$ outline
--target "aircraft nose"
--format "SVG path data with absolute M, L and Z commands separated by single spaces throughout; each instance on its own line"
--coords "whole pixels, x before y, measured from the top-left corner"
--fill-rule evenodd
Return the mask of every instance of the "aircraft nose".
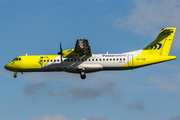
M 3 67 L 6 69 L 8 69 L 8 64 L 7 64 Z
M 4 67 L 6 70 L 10 70 L 10 66 L 9 63 L 4 66 Z

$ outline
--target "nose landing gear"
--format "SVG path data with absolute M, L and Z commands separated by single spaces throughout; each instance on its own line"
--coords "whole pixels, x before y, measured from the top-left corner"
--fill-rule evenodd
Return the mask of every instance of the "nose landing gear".
M 19 72 L 14 72 L 14 73 L 13 77 L 16 78 L 18 73 Z
M 15 74 L 12 76 L 15 78 L 18 76 Z

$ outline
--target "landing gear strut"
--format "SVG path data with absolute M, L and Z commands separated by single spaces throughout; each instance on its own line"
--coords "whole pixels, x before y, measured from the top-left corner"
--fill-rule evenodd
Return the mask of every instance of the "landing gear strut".
M 86 78 L 86 74 L 85 71 L 82 70 L 80 73 L 81 77 L 81 79 L 85 79 Z

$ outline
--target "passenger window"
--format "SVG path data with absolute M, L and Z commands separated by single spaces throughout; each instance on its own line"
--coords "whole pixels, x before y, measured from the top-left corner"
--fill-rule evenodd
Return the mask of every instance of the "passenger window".
M 91 59 L 88 60 L 91 61 Z
M 66 62 L 66 58 L 64 61 Z
M 84 61 L 82 58 L 81 61 Z
M 19 61 L 21 61 L 21 58 L 19 58 Z
M 123 58 L 120 58 L 120 62 L 122 59 Z
M 75 59 L 74 61 L 76 62 L 78 60 Z
M 125 58 L 122 59 L 125 60 Z
M 105 59 L 102 60 L 105 61 Z
M 42 60 L 39 61 L 42 62 Z
M 53 61 L 52 59 L 51 62 Z
M 56 60 L 53 61 L 56 62 Z
M 112 60 L 115 61 L 115 58 Z
M 94 61 L 94 59 L 91 60 Z
M 110 61 L 112 60 L 111 58 Z
M 101 59 L 98 60 L 101 61 Z
M 49 60 L 46 61 L 49 62 Z
M 98 59 L 95 60 L 98 61 Z
M 108 61 L 108 59 L 105 60 Z
M 46 60 L 43 61 L 46 62 Z
M 71 59 L 71 62 L 73 62 L 73 59 Z
M 66 60 L 69 62 L 69 59 Z
M 118 62 L 118 57 L 117 60 Z
M 87 59 L 84 60 L 87 61 Z

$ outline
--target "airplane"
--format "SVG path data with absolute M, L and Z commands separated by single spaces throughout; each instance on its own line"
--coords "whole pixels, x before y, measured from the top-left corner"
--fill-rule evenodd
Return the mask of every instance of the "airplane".
M 4 68 L 10 71 L 14 71 L 14 78 L 18 77 L 17 76 L 17 73 L 20 72 L 23 74 L 23 72 L 44 72 L 63 71 L 72 73 L 76 73 L 80 74 L 81 79 L 85 79 L 86 77 L 86 73 L 96 72 L 106 70 L 131 70 L 142 67 L 167 61 L 173 60 L 176 59 L 176 56 L 169 56 L 169 53 L 173 39 L 175 34 L 176 28 L 172 27 L 166 27 L 168 28 L 163 28 L 156 39 L 148 45 L 142 49 L 130 52 L 119 54 L 108 54 L 108 52 L 105 54 L 92 54 L 91 49 L 89 45 L 89 43 L 87 39 L 77 39 L 76 44 L 74 49 L 68 49 L 63 51 L 62 49 L 61 42 L 60 43 L 60 52 L 57 53 L 57 55 L 29 55 L 19 56 L 14 59 L 9 63 L 4 66 Z

